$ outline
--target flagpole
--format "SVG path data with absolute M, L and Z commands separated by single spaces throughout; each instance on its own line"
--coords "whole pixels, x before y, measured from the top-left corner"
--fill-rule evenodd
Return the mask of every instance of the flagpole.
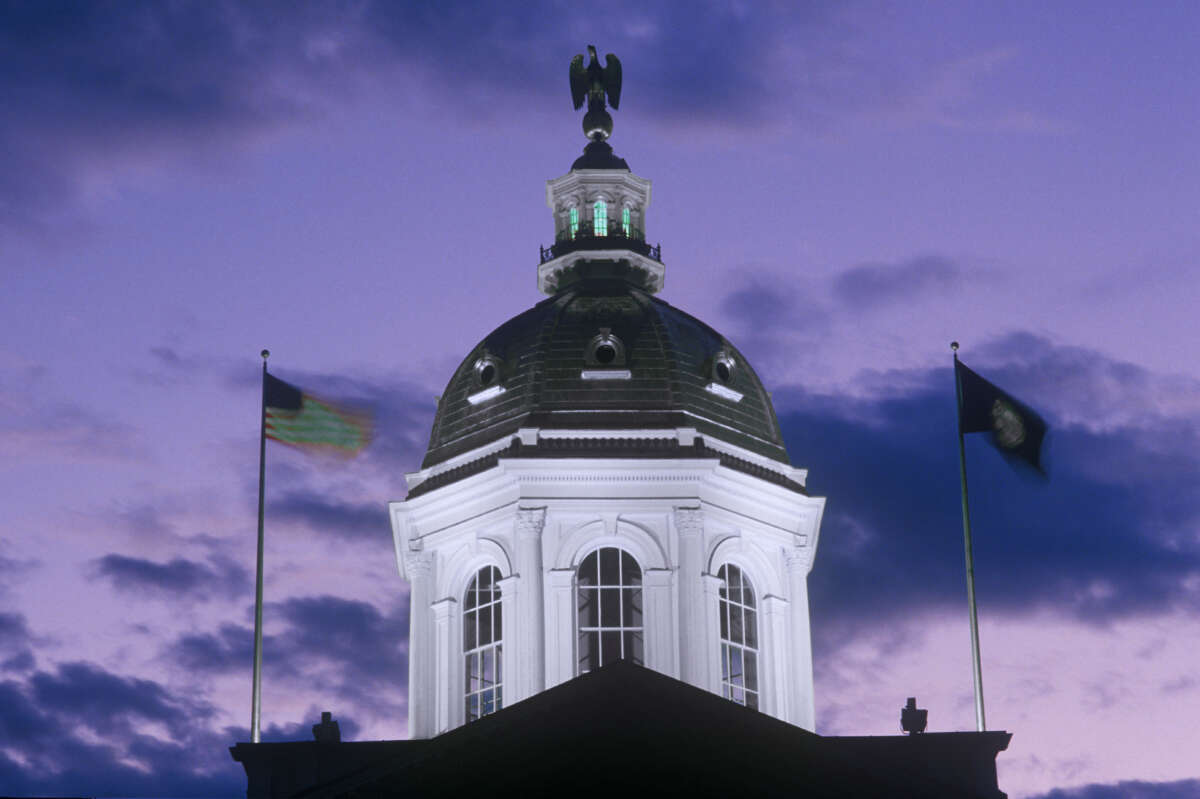
M 262 378 L 262 393 L 260 413 L 260 453 L 258 499 L 257 555 L 256 575 L 255 620 L 253 666 L 251 737 L 254 744 L 260 743 L 262 641 L 263 583 L 265 464 L 265 439 L 267 368 L 268 350 L 264 349 L 260 354 L 263 359 Z
M 961 381 L 959 376 L 957 352 L 960 344 L 956 341 L 951 343 L 953 353 L 956 390 L 956 410 L 958 422 L 958 442 L 966 575 L 972 654 L 975 707 L 977 732 L 986 731 L 978 623 L 974 581 L 973 553 L 970 526 L 964 440 L 962 429 L 962 414 L 963 398 Z

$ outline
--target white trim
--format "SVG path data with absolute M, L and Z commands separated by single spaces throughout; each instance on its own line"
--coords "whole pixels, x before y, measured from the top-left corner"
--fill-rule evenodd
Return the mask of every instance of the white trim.
M 498 385 L 494 385 L 473 394 L 467 395 L 467 401 L 472 405 L 476 405 L 503 394 L 507 390 L 502 386 Z
M 631 379 L 632 375 L 630 370 L 626 369 L 585 369 L 581 371 L 581 378 L 587 380 L 626 380 Z
M 710 382 L 706 387 L 707 391 L 723 398 L 728 399 L 734 402 L 740 402 L 744 395 L 740 392 L 734 390 L 715 382 Z

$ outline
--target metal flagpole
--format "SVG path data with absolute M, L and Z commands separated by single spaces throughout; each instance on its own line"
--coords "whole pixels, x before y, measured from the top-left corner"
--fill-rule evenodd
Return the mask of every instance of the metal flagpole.
M 251 732 L 252 743 L 260 743 L 261 688 L 262 640 L 263 582 L 264 534 L 265 453 L 265 441 L 267 360 L 270 353 L 265 349 L 260 353 L 263 359 L 262 382 L 262 395 L 260 425 L 260 458 L 258 504 L 258 521 L 254 641 Z
M 963 398 L 961 381 L 959 376 L 957 352 L 959 345 L 957 341 L 950 343 L 953 353 L 956 390 L 956 408 L 958 423 L 958 439 L 964 542 L 972 654 L 976 719 L 978 732 L 986 731 L 978 624 L 974 582 L 973 552 L 971 540 L 964 441 L 962 430 L 962 416 Z

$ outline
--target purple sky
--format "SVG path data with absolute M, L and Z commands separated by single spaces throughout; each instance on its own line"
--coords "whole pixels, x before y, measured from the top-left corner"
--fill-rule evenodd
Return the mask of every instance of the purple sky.
M 968 443 L 989 727 L 1015 733 L 998 769 L 1011 797 L 1196 796 L 1200 743 L 1200 364 L 1194 315 L 1200 304 L 1199 9 L 1194 3 L 784 4 L 579 4 L 385 3 L 358 3 L 0 3 L 0 583 L 0 793 L 188 796 L 241 794 L 245 779 L 224 748 L 248 737 L 260 348 L 271 348 L 273 373 L 307 388 L 374 406 L 380 437 L 358 461 L 332 463 L 269 447 L 264 720 L 270 738 L 304 738 L 322 710 L 332 710 L 349 738 L 405 736 L 407 586 L 396 576 L 385 510 L 423 454 L 436 397 L 462 356 L 492 328 L 536 302 L 537 246 L 553 239 L 543 182 L 566 171 L 585 143 L 567 89 L 567 61 L 590 43 L 621 56 L 626 80 L 612 144 L 654 187 L 647 237 L 664 245 L 666 300 L 710 322 L 751 358 L 773 394 L 792 457 L 828 505 L 811 587 L 819 732 L 893 735 L 905 696 L 916 695 L 936 731 L 974 728 L 948 341 L 960 339 L 964 361 L 1047 416 L 1049 482 L 1025 480 L 975 436 Z

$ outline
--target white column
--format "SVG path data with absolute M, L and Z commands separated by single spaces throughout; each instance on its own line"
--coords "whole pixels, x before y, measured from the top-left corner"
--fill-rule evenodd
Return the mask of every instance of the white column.
M 545 685 L 548 689 L 575 676 L 575 656 L 574 623 L 575 609 L 573 591 L 574 569 L 551 569 L 546 572 L 547 582 L 545 593 L 546 612 Z
M 762 597 L 760 605 L 760 688 L 762 700 L 761 707 L 763 711 L 783 721 L 792 722 L 792 685 L 787 613 L 789 604 L 786 599 L 772 595 Z
M 703 657 L 706 671 L 701 687 L 719 695 L 721 691 L 721 651 L 719 617 L 719 590 L 723 583 L 719 577 L 706 573 L 702 575 L 703 599 L 703 629 L 700 637 L 704 645 Z
M 647 569 L 643 574 L 645 649 L 645 666 L 666 675 L 677 678 L 677 637 L 674 629 L 671 597 L 672 571 L 668 569 Z
M 703 531 L 703 511 L 699 508 L 676 508 L 674 512 L 674 523 L 678 538 L 679 565 L 678 574 L 679 628 L 679 678 L 697 687 L 707 688 L 708 665 L 704 629 L 704 590 L 702 575 L 704 570 Z
M 436 733 L 433 713 L 435 697 L 433 658 L 434 650 L 430 605 L 432 601 L 434 554 L 426 552 L 408 552 L 406 558 L 406 570 L 411 583 L 409 646 L 408 732 L 410 738 L 430 738 Z
M 518 609 L 524 588 L 521 577 L 516 575 L 500 579 L 497 583 L 501 592 L 500 610 L 501 626 L 501 671 L 502 707 L 506 707 L 527 696 L 519 693 L 520 672 L 525 668 L 525 661 L 517 645 L 522 633 L 522 629 L 528 626 L 525 619 L 519 617 Z M 461 675 L 464 679 L 459 680 L 460 685 L 465 684 L 465 675 Z
M 815 712 L 813 690 L 813 673 L 810 622 L 807 589 L 807 577 L 809 565 L 808 551 L 801 547 L 784 550 L 789 583 L 792 650 L 791 670 L 793 689 L 793 708 L 792 723 L 815 732 Z
M 435 721 L 437 733 L 445 732 L 456 724 L 453 713 L 457 696 L 455 688 L 460 682 L 452 678 L 457 673 L 456 666 L 457 643 L 453 624 L 457 603 L 453 597 L 447 597 L 433 603 L 431 607 L 435 634 L 436 658 L 436 688 Z
M 513 669 L 508 677 L 513 693 L 512 701 L 518 701 L 545 690 L 545 614 L 543 585 L 542 538 L 546 513 L 546 508 L 521 508 L 517 510 L 516 533 L 515 568 L 523 583 L 516 604 L 517 621 L 515 629 L 514 648 Z

